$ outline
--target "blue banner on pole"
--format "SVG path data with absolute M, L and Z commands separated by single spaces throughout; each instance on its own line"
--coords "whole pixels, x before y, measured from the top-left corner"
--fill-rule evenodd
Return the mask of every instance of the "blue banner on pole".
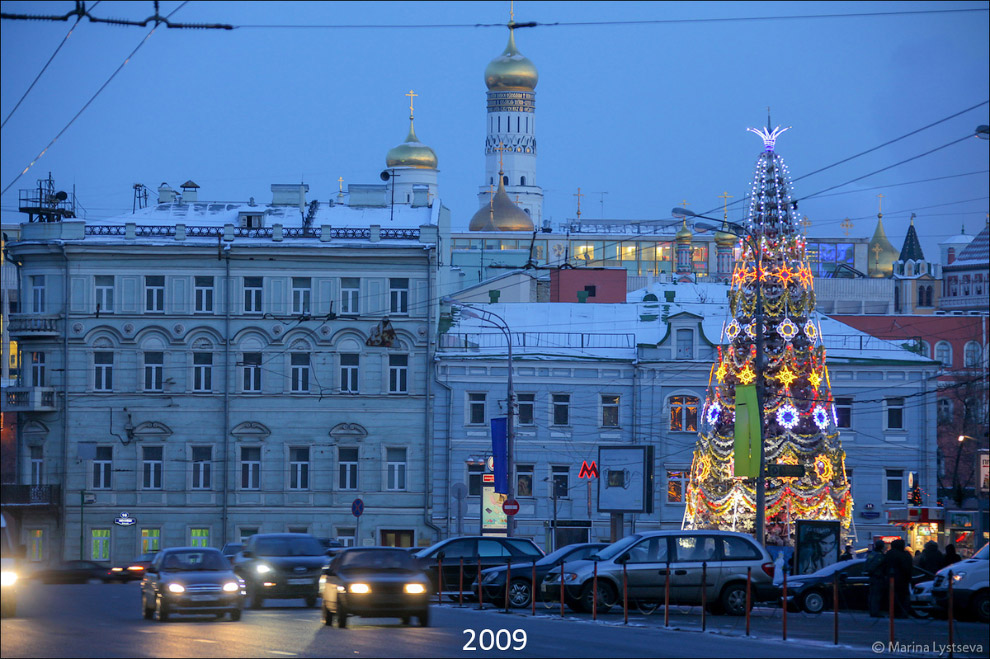
M 494 488 L 496 493 L 507 494 L 508 490 L 507 485 L 508 481 L 507 464 L 507 418 L 492 418 L 490 422 L 491 426 L 492 446 L 494 461 L 494 473 L 495 481 Z

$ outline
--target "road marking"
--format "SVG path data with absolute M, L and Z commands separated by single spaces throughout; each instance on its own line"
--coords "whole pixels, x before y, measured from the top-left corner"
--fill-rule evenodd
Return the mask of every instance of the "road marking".
M 270 650 L 267 652 L 280 655 L 291 656 L 296 656 L 297 653 L 289 652 L 274 650 Z
M 157 630 L 147 629 L 139 629 L 138 631 L 142 633 L 156 633 Z
M 191 639 L 197 642 L 213 644 L 217 643 L 217 641 L 206 639 Z

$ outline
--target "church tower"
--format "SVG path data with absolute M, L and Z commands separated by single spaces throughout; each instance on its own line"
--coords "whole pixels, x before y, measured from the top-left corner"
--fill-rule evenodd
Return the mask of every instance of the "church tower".
M 543 191 L 536 183 L 535 90 L 539 77 L 535 65 L 518 51 L 515 43 L 513 25 L 510 19 L 510 32 L 507 45 L 502 54 L 491 61 L 484 72 L 487 89 L 487 135 L 485 144 L 486 170 L 484 184 L 479 188 L 478 205 L 486 208 L 491 205 L 492 190 L 498 189 L 500 175 L 505 194 L 528 215 L 537 228 L 542 225 Z

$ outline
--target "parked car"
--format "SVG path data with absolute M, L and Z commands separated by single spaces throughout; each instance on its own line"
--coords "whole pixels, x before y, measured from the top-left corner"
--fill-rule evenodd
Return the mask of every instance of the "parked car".
M 934 580 L 926 580 L 913 585 L 911 590 L 910 601 L 913 609 L 921 614 L 932 613 L 934 608 L 934 599 L 931 591 L 934 584 Z
M 303 598 L 307 607 L 315 607 L 319 593 L 318 583 L 322 568 L 329 562 L 327 552 L 317 538 L 305 533 L 281 533 L 277 534 L 256 534 L 251 536 L 234 560 L 234 570 L 246 581 L 249 606 L 253 608 L 260 608 L 266 598 L 280 599 Z
M 319 582 L 323 600 L 322 617 L 325 625 L 332 625 L 335 617 L 340 628 L 346 627 L 348 615 L 367 617 L 399 617 L 404 625 L 408 625 L 414 615 L 422 627 L 429 626 L 429 605 L 430 583 L 417 558 L 400 548 L 382 547 L 354 547 L 341 550 L 324 570 Z
M 197 547 L 167 548 L 158 553 L 141 582 L 141 603 L 143 618 L 149 620 L 157 616 L 159 622 L 166 622 L 172 615 L 185 614 L 212 614 L 219 619 L 229 614 L 232 621 L 240 620 L 245 592 L 243 580 L 238 578 L 228 561 L 218 549 Z
M 131 581 L 137 581 L 142 579 L 146 570 L 152 563 L 158 552 L 151 552 L 139 555 L 134 561 L 115 565 L 110 570 L 110 580 L 125 583 Z
M 976 619 L 985 622 L 990 621 L 990 587 L 988 583 L 990 576 L 990 543 L 982 547 L 974 556 L 941 569 L 936 573 L 932 590 L 932 594 L 937 608 L 943 612 L 947 609 L 948 599 L 948 573 L 952 571 L 953 587 L 953 605 L 954 615 L 964 615 L 970 611 Z
M 466 597 L 471 598 L 475 594 L 470 591 L 470 584 L 476 579 L 480 569 L 506 565 L 507 559 L 530 563 L 534 557 L 538 559 L 544 557 L 544 552 L 529 539 L 486 536 L 466 536 L 446 539 L 413 554 L 420 559 L 430 579 L 432 589 L 455 598 L 460 592 L 460 562 L 463 558 L 463 582 Z M 438 581 L 438 571 L 441 559 L 443 561 L 442 579 Z
M 669 594 L 671 604 L 701 605 L 702 574 L 704 569 L 706 598 L 712 609 L 734 615 L 745 614 L 747 568 L 751 568 L 751 602 L 770 599 L 774 566 L 769 554 L 748 535 L 727 531 L 707 530 L 646 532 L 630 535 L 612 544 L 585 560 L 568 563 L 549 572 L 542 585 L 543 595 L 549 599 L 557 598 L 563 577 L 565 589 L 565 602 L 576 611 L 590 611 L 592 606 L 593 574 L 597 563 L 598 584 L 597 603 L 598 611 L 605 612 L 621 601 L 625 565 L 629 601 L 664 602 L 667 567 L 671 574 Z
M 56 584 L 87 583 L 91 580 L 98 580 L 107 583 L 113 580 L 109 566 L 98 562 L 85 560 L 69 560 L 55 565 L 42 568 L 33 573 L 34 578 L 43 583 Z
M 788 579 L 787 590 L 788 603 L 799 609 L 809 613 L 820 613 L 824 610 L 832 608 L 833 580 L 838 579 L 840 608 L 847 609 L 867 610 L 869 606 L 869 576 L 865 572 L 866 559 L 854 559 L 835 563 L 813 573 L 792 576 Z M 933 574 L 917 566 L 913 566 L 912 585 L 933 579 Z M 774 596 L 774 600 L 779 602 L 782 594 L 781 586 L 776 586 Z M 883 607 L 887 606 L 885 597 Z
M 514 562 L 508 566 L 504 565 L 482 570 L 482 584 L 485 598 L 490 601 L 500 602 L 504 601 L 506 576 L 510 574 L 511 582 L 509 601 L 511 606 L 517 608 L 530 607 L 533 590 L 539 591 L 539 586 L 551 569 L 560 565 L 567 561 L 581 560 L 608 546 L 608 543 L 578 543 L 565 546 L 541 558 L 534 555 L 537 581 L 533 582 L 533 573 L 534 561 Z M 471 585 L 472 592 L 477 592 L 478 582 L 476 578 Z
M 244 545 L 243 543 L 226 543 L 221 550 L 221 553 L 230 560 L 231 560 L 243 549 Z

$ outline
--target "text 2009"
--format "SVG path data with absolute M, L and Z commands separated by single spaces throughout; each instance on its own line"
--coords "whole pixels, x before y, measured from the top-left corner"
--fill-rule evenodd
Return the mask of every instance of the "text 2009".
M 477 632 L 472 629 L 464 629 L 462 633 L 470 636 L 462 649 L 466 651 L 475 651 L 479 649 L 486 651 L 494 649 L 501 650 L 521 650 L 525 648 L 527 643 L 527 635 L 525 630 L 521 629 L 510 630 L 504 629 L 493 630 L 489 629 L 483 629 Z

